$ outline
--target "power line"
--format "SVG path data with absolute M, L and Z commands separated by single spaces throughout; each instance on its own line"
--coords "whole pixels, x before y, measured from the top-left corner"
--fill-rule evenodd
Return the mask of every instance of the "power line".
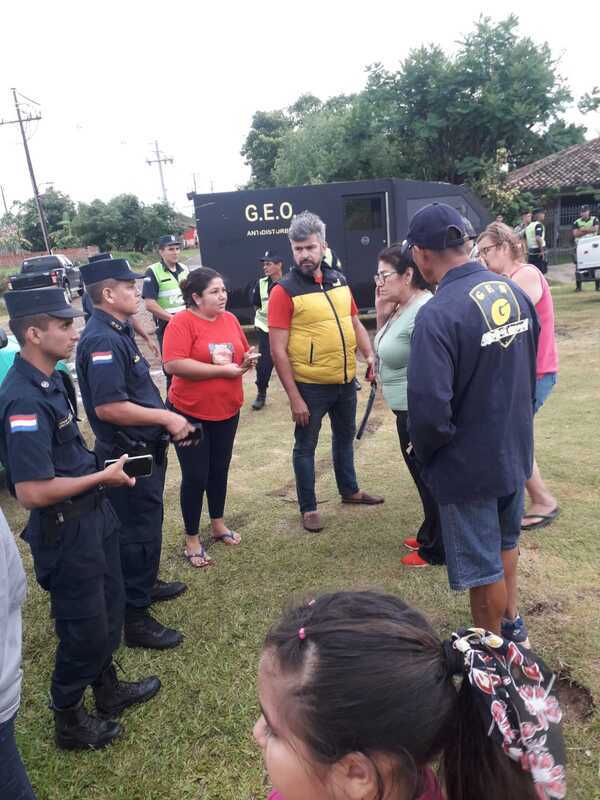
M 151 166 L 154 162 L 158 164 L 163 197 L 164 203 L 168 202 L 162 166 L 163 163 L 173 163 L 173 158 L 164 156 L 159 149 L 158 143 L 155 139 L 155 151 L 156 159 L 146 159 L 147 164 Z
M 48 253 L 52 253 L 50 245 L 47 225 L 33 169 L 25 132 L 24 122 L 35 120 L 41 120 L 41 114 L 24 118 L 21 113 L 20 106 L 17 97 L 17 92 L 15 88 L 12 88 L 13 95 L 17 116 L 17 120 L 7 121 L 0 121 L 0 125 L 13 124 L 18 124 L 20 128 L 27 163 L 33 189 L 37 211 L 45 247 Z M 28 101 L 34 103 L 38 105 L 35 101 Z

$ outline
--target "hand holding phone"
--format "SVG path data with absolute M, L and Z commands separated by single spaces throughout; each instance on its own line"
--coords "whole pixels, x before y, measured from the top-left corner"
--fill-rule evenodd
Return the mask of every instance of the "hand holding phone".
M 123 465 L 123 471 L 130 477 L 134 478 L 151 476 L 153 471 L 153 457 L 150 453 L 145 455 L 127 457 Z M 105 469 L 121 460 L 119 459 L 109 459 L 104 462 Z

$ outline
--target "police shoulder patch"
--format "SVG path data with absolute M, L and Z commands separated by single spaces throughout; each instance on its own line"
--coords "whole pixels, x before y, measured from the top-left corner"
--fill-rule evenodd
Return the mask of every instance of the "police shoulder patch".
M 27 415 L 13 415 L 9 417 L 10 433 L 23 432 L 33 432 L 38 430 L 38 418 L 37 414 L 31 414 Z
M 110 364 L 113 360 L 113 356 L 112 351 L 97 351 L 91 353 L 92 364 L 95 365 Z

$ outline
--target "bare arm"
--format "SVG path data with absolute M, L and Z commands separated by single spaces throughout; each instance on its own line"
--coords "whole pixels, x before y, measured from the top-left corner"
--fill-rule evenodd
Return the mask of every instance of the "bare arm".
M 393 311 L 396 304 L 392 301 L 386 301 L 381 298 L 380 295 L 379 287 L 376 287 L 375 299 L 376 321 L 377 330 L 381 329 Z
M 150 298 L 146 298 L 144 301 L 147 311 L 153 314 L 155 317 L 168 322 L 172 318 L 172 314 L 161 307 L 155 299 Z
M 309 410 L 301 396 L 295 381 L 291 364 L 287 351 L 287 347 L 289 339 L 289 330 L 270 327 L 269 332 L 270 352 L 276 370 L 280 380 L 288 396 L 294 421 L 301 426 L 308 424 Z
M 71 478 L 67 477 L 57 477 L 46 480 L 36 480 L 19 482 L 15 486 L 16 497 L 20 504 L 27 509 L 41 508 L 56 504 L 68 498 L 73 497 L 102 485 L 111 486 L 134 486 L 136 481 L 124 473 L 123 468 L 127 455 L 123 455 L 116 463 L 102 470 L 89 475 Z
M 374 360 L 374 355 L 369 335 L 365 328 L 356 315 L 352 316 L 352 322 L 354 329 L 358 347 L 361 352 L 369 364 L 373 364 Z
M 512 279 L 529 297 L 535 306 L 539 302 L 542 296 L 542 287 L 541 276 L 536 267 L 531 267 L 527 266 L 517 272 Z
M 117 426 L 147 426 L 158 425 L 164 427 L 176 442 L 185 438 L 194 428 L 183 416 L 165 409 L 149 408 L 126 401 L 119 402 L 109 403 L 95 407 L 95 412 L 99 419 Z
M 175 375 L 189 380 L 198 381 L 207 380 L 215 378 L 233 378 L 238 377 L 246 371 L 241 366 L 234 363 L 225 364 L 221 365 L 217 364 L 210 364 L 189 358 L 181 358 L 172 360 L 164 363 L 163 366 L 168 375 Z
M 131 323 L 135 333 L 143 339 L 152 352 L 154 356 L 158 357 L 160 354 L 156 344 L 149 334 L 143 327 L 141 321 L 134 317 L 131 318 Z

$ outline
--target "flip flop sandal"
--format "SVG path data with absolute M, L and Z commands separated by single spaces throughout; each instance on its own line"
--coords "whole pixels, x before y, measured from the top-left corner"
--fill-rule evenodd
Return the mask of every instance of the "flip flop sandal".
M 560 514 L 560 508 L 557 506 L 549 515 L 537 514 L 528 514 L 524 515 L 523 519 L 537 519 L 540 521 L 528 524 L 521 525 L 521 530 L 528 531 L 543 528 L 551 524 Z
M 241 544 L 241 539 L 236 541 L 236 532 L 232 531 L 228 531 L 228 532 L 222 535 L 216 536 L 212 535 L 212 541 L 216 543 L 221 542 L 229 544 L 235 546 Z
M 196 553 L 188 553 L 185 548 L 183 552 L 183 556 L 190 564 L 193 568 L 200 569 L 206 569 L 215 564 L 214 560 L 207 554 L 203 545 L 200 545 L 200 551 Z M 199 564 L 194 564 L 192 560 L 196 558 L 201 559 L 205 563 Z

